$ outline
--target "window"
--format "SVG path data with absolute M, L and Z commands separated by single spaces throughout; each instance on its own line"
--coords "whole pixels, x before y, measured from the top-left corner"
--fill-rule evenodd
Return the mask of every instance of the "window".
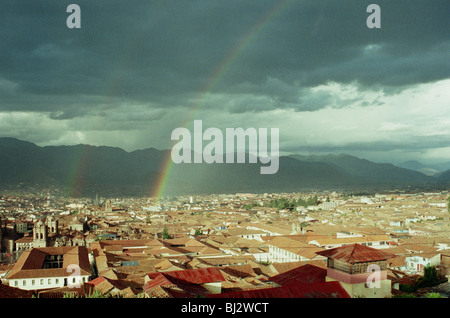
M 26 280 L 23 280 L 23 286 L 26 286 Z
M 49 277 L 48 282 L 49 286 L 51 283 L 51 279 Z
M 57 277 L 55 280 L 56 285 L 57 284 L 59 283 L 59 279 Z
M 16 279 L 14 282 L 14 286 L 18 287 L 16 286 L 18 286 L 18 281 Z
M 43 285 L 44 283 L 44 279 L 40 279 L 40 285 Z
M 333 268 L 339 271 L 347 273 L 350 273 L 350 269 L 351 265 L 348 263 L 343 262 L 336 260 L 334 260 L 332 269 Z
M 35 284 L 35 280 L 32 280 L 32 286 L 36 285 Z

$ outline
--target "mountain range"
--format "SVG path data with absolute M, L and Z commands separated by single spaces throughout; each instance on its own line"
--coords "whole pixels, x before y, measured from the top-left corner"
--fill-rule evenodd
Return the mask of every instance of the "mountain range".
M 433 176 L 415 170 L 386 163 L 377 163 L 349 155 L 344 154 L 316 156 L 292 155 L 279 157 L 279 171 L 272 175 L 260 175 L 260 163 L 224 164 L 171 164 L 168 174 L 163 175 L 164 185 L 164 195 L 231 193 L 245 192 L 258 193 L 295 192 L 315 190 L 334 190 L 357 191 L 368 189 L 426 188 L 445 187 L 450 184 L 450 169 Z M 168 158 L 170 161 L 170 150 L 161 150 L 150 148 L 128 152 L 120 148 L 103 146 L 80 145 L 70 146 L 48 146 L 40 147 L 33 143 L 12 138 L 0 138 L 0 188 L 5 189 L 18 186 L 23 188 L 52 187 L 59 188 L 64 195 L 77 197 L 82 196 L 151 196 L 157 189 Z
M 397 165 L 404 168 L 418 171 L 428 175 L 433 175 L 438 176 L 446 172 L 446 171 L 450 169 L 450 161 L 448 162 L 439 163 L 435 164 L 425 164 L 421 162 L 415 160 L 411 160 L 398 164 Z

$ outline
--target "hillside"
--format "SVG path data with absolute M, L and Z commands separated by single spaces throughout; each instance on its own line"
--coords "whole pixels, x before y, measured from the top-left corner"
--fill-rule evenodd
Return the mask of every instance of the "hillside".
M 150 196 L 157 187 L 160 173 L 163 169 L 166 158 L 170 159 L 170 151 L 151 148 L 129 152 L 113 147 L 83 145 L 69 146 L 52 146 L 40 147 L 32 143 L 10 138 L 0 138 L 0 186 L 4 189 L 19 184 L 23 187 L 34 186 L 48 186 L 57 187 L 68 196 L 92 196 L 96 194 L 116 196 Z M 260 162 L 253 164 L 171 164 L 165 179 L 165 195 L 250 192 L 256 193 L 273 192 L 292 192 L 310 190 L 349 190 L 353 189 L 432 185 L 436 183 L 436 179 L 415 171 L 397 167 L 391 164 L 380 164 L 348 155 L 308 156 L 293 155 L 279 157 L 279 171 L 273 175 L 260 175 Z M 445 181 L 447 177 L 443 176 L 441 180 Z

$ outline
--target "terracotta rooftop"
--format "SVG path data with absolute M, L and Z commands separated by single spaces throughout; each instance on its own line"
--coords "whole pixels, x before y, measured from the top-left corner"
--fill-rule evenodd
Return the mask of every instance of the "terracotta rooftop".
M 216 294 L 207 295 L 208 298 L 350 298 L 349 294 L 348 294 L 338 281 L 329 281 L 331 282 L 326 282 L 302 284 L 296 284 L 280 287 L 256 289 L 235 292 Z
M 252 277 L 257 276 L 257 275 L 250 264 L 246 264 L 244 265 L 239 265 L 221 266 L 220 269 L 224 274 L 224 276 L 228 276 L 229 275 L 235 277 L 243 278 L 248 277 Z
M 317 254 L 329 258 L 349 263 L 358 263 L 376 261 L 380 261 L 396 257 L 396 255 L 391 253 L 359 244 L 354 244 L 317 252 Z
M 22 290 L 18 288 L 12 287 L 6 285 L 0 284 L 0 298 L 30 298 L 34 295 L 32 291 L 28 291 Z
M 348 244 L 364 242 L 390 241 L 393 240 L 387 235 L 365 235 L 367 236 L 357 237 L 340 237 L 342 238 L 334 237 L 329 238 L 327 237 L 317 237 L 312 239 L 311 241 L 315 241 L 322 245 L 344 244 Z
M 46 248 L 33 248 L 24 251 L 9 274 L 8 275 L 8 279 L 28 278 L 39 277 L 69 276 L 73 272 L 68 269 L 69 265 L 75 264 L 80 266 L 80 275 L 91 275 L 91 272 L 87 249 L 83 247 L 48 247 Z M 63 261 L 62 268 L 54 268 L 42 269 L 46 255 L 63 255 Z
M 165 272 L 164 275 L 184 280 L 184 281 L 195 284 L 199 284 L 215 282 L 224 281 L 225 279 L 222 274 L 218 268 L 202 268 L 200 269 L 195 269 L 183 270 L 179 271 Z
M 193 295 L 206 294 L 210 293 L 200 284 L 224 281 L 226 280 L 218 268 L 205 268 L 203 269 L 196 269 L 176 271 L 156 273 L 152 273 L 147 276 L 151 279 L 142 287 L 146 293 L 151 294 L 155 292 L 155 288 L 163 288 L 168 292 L 167 288 L 170 288 L 170 294 L 174 297 L 192 297 Z
M 327 270 L 323 268 L 308 264 L 307 264 L 283 273 L 272 277 L 270 280 L 278 284 L 278 285 L 285 286 L 294 284 L 305 283 L 324 282 L 327 274 Z

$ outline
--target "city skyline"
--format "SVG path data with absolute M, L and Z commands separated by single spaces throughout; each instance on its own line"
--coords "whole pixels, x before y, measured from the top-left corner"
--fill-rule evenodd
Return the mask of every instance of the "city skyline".
M 40 146 L 84 144 L 114 146 L 129 151 L 147 148 L 168 149 L 172 146 L 171 132 L 178 127 L 189 127 L 195 119 L 202 120 L 205 127 L 280 128 L 280 153 L 324 154 L 329 153 L 346 153 L 377 162 L 398 163 L 409 160 L 433 163 L 450 161 L 450 111 L 449 22 L 447 17 L 450 7 L 447 1 L 435 1 L 431 7 L 426 1 L 376 1 L 381 9 L 381 29 L 369 29 L 366 24 L 368 1 L 290 1 L 228 1 L 188 2 L 135 1 L 131 4 L 118 1 L 76 1 L 81 11 L 81 29 L 69 29 L 66 24 L 68 1 L 35 3 L 13 2 L 2 4 L 0 15 L 0 35 L 4 49 L 0 51 L 0 137 L 12 137 L 32 142 Z

